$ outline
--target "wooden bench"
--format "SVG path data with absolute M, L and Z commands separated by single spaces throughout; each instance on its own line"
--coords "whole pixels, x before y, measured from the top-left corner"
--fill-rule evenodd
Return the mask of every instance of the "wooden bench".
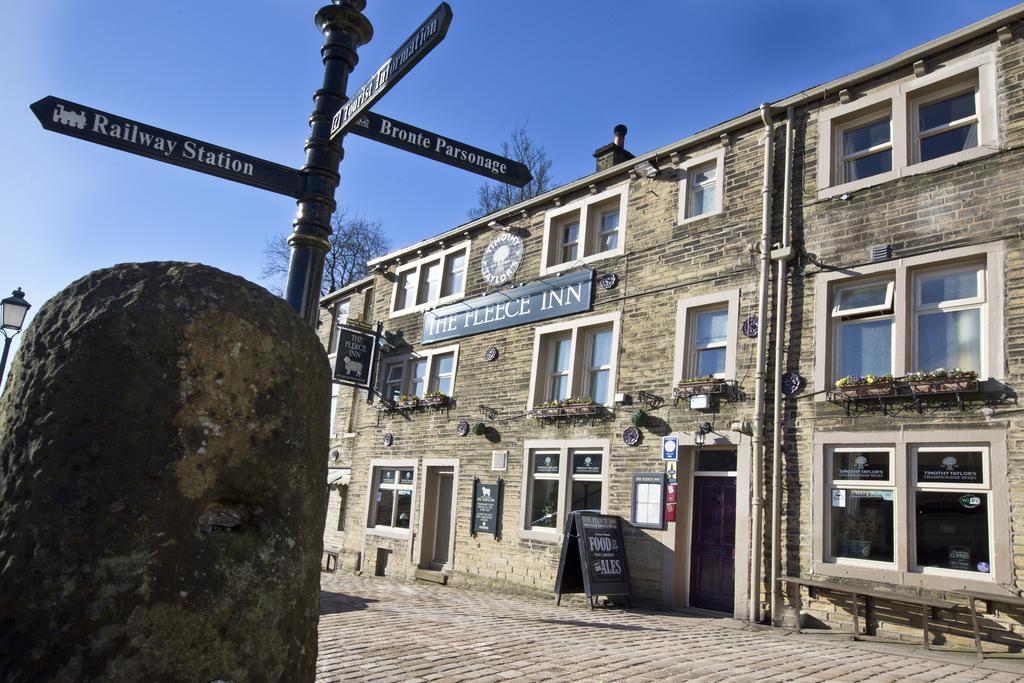
M 324 570 L 328 572 L 333 572 L 337 571 L 339 559 L 340 550 L 336 548 L 324 548 L 323 552 L 325 556 L 325 561 Z M 332 568 L 331 563 L 332 557 L 334 562 Z
M 1024 607 L 1024 599 L 1016 596 L 999 595 L 960 590 L 955 592 L 958 595 L 964 595 L 967 599 L 971 616 L 973 633 L 976 653 L 979 660 L 984 660 L 984 653 L 982 648 L 976 602 L 980 600 L 986 602 L 990 611 L 993 603 Z
M 951 609 L 959 606 L 955 602 L 888 591 L 865 588 L 851 585 L 786 576 L 782 576 L 778 579 L 781 584 L 792 584 L 808 588 L 813 599 L 815 590 L 824 590 L 832 592 L 849 594 L 853 596 L 853 621 L 854 631 L 852 639 L 857 640 L 860 634 L 858 598 L 863 598 L 865 605 L 865 631 L 870 631 L 871 613 L 871 599 L 877 599 L 906 604 L 917 605 L 922 608 L 923 649 L 929 649 L 929 631 L 933 609 Z M 977 625 L 974 632 L 977 633 Z

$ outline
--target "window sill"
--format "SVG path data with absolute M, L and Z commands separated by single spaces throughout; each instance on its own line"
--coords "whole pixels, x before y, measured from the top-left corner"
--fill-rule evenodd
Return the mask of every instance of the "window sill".
M 1002 150 L 997 147 L 980 145 L 971 149 L 930 160 L 913 164 L 905 167 L 859 180 L 820 189 L 816 196 L 818 200 L 829 199 L 885 183 L 897 179 L 936 171 L 996 154 Z
M 390 319 L 434 309 L 447 304 L 456 302 L 465 297 L 465 289 L 462 292 L 444 297 L 437 300 L 397 310 L 390 311 L 388 317 Z
M 993 573 L 983 575 L 970 572 L 962 572 L 951 570 L 947 573 L 940 574 L 920 571 L 901 571 L 895 568 L 888 568 L 880 562 L 877 567 L 864 564 L 851 564 L 817 561 L 812 563 L 811 574 L 839 578 L 845 578 L 889 584 L 894 587 L 909 587 L 952 592 L 967 590 L 979 592 L 993 592 L 993 587 L 997 585 Z
M 720 209 L 715 211 L 701 214 L 685 218 L 678 222 L 678 226 L 682 226 L 723 214 L 721 209 Z
M 620 247 L 618 248 L 583 257 L 574 261 L 561 263 L 548 266 L 541 266 L 540 272 L 540 276 L 557 275 L 568 271 L 578 266 L 609 258 L 620 256 L 624 254 L 624 249 Z
M 520 529 L 517 535 L 520 540 L 526 540 L 539 541 L 554 544 L 560 543 L 561 535 L 557 530 L 545 531 L 526 529 Z
M 386 538 L 401 540 L 409 540 L 410 536 L 409 530 L 403 529 L 384 528 L 374 527 L 368 527 L 365 532 L 367 536 L 376 536 Z

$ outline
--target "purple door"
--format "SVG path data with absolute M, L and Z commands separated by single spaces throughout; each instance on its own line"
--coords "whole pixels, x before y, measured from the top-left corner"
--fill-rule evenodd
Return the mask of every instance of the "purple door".
M 732 477 L 706 477 L 696 476 L 694 480 L 693 519 L 691 550 L 690 606 L 729 613 L 734 613 L 734 574 L 736 479 Z

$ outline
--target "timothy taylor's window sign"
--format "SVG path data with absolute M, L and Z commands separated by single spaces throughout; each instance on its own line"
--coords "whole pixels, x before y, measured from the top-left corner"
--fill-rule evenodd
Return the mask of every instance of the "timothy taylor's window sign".
M 462 337 L 483 332 L 496 330 L 590 310 L 592 303 L 593 270 L 584 270 L 544 281 L 440 308 L 425 313 L 422 341 L 428 343 Z

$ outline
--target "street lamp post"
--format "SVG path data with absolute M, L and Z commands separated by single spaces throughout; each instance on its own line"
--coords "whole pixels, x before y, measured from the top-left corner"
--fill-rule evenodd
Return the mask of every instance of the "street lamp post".
M 21 331 L 27 312 L 31 306 L 24 298 L 24 292 L 19 288 L 13 292 L 11 296 L 0 301 L 2 308 L 2 324 L 0 328 L 5 339 L 2 355 L 0 359 L 0 379 L 2 379 L 5 368 L 12 339 Z

